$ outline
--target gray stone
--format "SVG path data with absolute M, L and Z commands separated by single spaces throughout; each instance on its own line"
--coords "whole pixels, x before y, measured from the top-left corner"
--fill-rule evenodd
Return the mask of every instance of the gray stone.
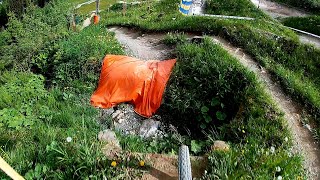
M 113 123 L 115 130 L 116 130 L 123 133 L 124 134 L 136 134 L 142 122 L 143 117 L 140 116 L 135 113 L 133 109 L 134 109 L 132 105 L 128 104 L 122 104 L 118 106 L 118 110 L 112 115 L 113 119 Z
M 105 115 L 112 115 L 114 113 L 114 109 L 112 108 L 108 108 L 110 109 L 102 109 L 102 113 Z
M 119 142 L 116 136 L 115 132 L 109 129 L 105 129 L 107 130 L 100 131 L 98 135 L 98 139 L 101 141 L 104 141 L 108 143 L 112 143 L 118 146 L 120 146 L 119 143 Z
M 140 127 L 139 131 L 139 135 L 144 138 L 148 138 L 153 137 L 157 135 L 160 124 L 161 124 L 160 121 L 156 121 L 152 119 L 146 119 L 145 121 L 144 119 Z
M 107 129 L 103 131 L 100 131 L 98 135 L 98 139 L 101 141 L 103 141 L 107 142 L 107 143 L 103 149 L 102 150 L 102 151 L 106 156 L 109 160 L 114 160 L 119 157 L 120 152 L 121 154 L 122 149 L 114 131 L 110 130 L 111 129 Z

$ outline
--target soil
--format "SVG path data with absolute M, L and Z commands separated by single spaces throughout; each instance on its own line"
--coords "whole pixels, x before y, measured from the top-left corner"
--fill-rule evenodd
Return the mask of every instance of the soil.
M 110 27 L 112 28 L 108 28 L 108 30 L 115 33 L 115 36 L 119 42 L 125 49 L 127 55 L 135 57 L 144 60 L 161 60 L 170 59 L 172 56 L 173 49 L 171 49 L 167 46 L 165 44 L 161 43 L 161 41 L 165 36 L 165 34 L 161 33 L 152 33 L 144 34 L 143 32 L 139 31 L 133 31 L 127 28 L 121 27 Z
M 306 12 L 279 4 L 278 3 L 266 0 L 251 0 L 251 2 L 271 16 L 271 17 L 276 18 L 280 18 L 296 16 L 307 16 L 308 14 Z
M 307 35 L 300 33 L 299 36 L 300 42 L 307 44 L 311 44 L 311 45 L 315 46 L 315 47 L 320 49 L 320 39 L 318 38 Z

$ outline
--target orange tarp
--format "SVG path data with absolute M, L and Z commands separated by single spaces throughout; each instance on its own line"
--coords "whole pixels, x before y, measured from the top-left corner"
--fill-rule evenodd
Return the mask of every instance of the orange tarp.
M 148 117 L 152 116 L 160 106 L 162 100 L 162 96 L 167 82 L 170 76 L 173 67 L 176 61 L 175 59 L 162 61 L 156 60 L 143 61 L 132 57 L 117 55 L 108 55 L 104 58 L 98 87 L 91 97 L 91 104 L 96 107 L 105 108 L 110 108 L 122 102 L 131 102 L 135 107 L 135 112 L 142 116 Z

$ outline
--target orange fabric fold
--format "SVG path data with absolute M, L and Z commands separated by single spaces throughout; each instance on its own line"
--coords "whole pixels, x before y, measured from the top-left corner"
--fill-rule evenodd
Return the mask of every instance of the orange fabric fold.
M 104 58 L 98 87 L 91 97 L 90 101 L 93 106 L 103 108 L 110 108 L 122 102 L 131 102 L 135 107 L 135 112 L 142 116 L 149 117 L 153 115 L 160 106 L 165 88 L 173 67 L 177 60 L 173 59 L 163 61 L 155 60 L 144 61 L 131 57 L 119 55 L 108 55 Z

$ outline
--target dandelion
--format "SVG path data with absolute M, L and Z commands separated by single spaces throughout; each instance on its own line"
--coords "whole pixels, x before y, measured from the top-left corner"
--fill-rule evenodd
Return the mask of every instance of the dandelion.
M 275 152 L 275 147 L 271 146 L 270 151 L 272 154 Z
M 243 128 L 242 133 L 245 133 L 245 130 Z
M 139 166 L 143 167 L 145 164 L 145 163 L 142 159 L 139 163 Z
M 117 163 L 116 161 L 112 161 L 111 166 L 114 167 L 118 164 Z
M 276 168 L 276 172 L 280 172 L 281 170 L 281 169 L 278 165 Z
M 278 176 L 277 179 L 278 180 L 282 180 L 283 179 L 282 176 Z
M 67 142 L 71 142 L 72 140 L 72 138 L 71 137 L 67 137 L 66 140 Z

